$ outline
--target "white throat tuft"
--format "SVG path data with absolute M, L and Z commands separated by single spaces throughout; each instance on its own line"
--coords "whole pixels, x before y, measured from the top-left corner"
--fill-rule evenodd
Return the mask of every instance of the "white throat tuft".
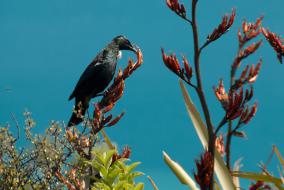
M 119 51 L 117 57 L 117 59 L 121 59 L 122 57 L 122 51 Z

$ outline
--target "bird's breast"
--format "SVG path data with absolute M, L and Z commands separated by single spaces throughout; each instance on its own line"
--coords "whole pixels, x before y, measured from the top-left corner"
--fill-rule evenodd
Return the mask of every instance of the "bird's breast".
M 92 84 L 93 84 L 92 98 L 93 97 L 95 97 L 97 93 L 99 93 L 105 90 L 108 85 L 109 85 L 113 78 L 115 73 L 116 67 L 116 62 L 106 62 L 103 64 L 101 64 L 97 66 L 99 68 L 97 68 L 99 72 L 94 76 Z

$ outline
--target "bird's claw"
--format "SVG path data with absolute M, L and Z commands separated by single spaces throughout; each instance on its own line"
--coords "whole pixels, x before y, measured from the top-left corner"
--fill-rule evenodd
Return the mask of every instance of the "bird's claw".
M 97 97 L 102 96 L 106 96 L 107 95 L 109 91 L 107 90 L 103 91 L 105 92 L 99 93 L 95 96 Z

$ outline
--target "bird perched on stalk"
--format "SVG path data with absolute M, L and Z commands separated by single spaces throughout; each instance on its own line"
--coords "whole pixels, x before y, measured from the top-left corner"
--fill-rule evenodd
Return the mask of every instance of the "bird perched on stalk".
M 129 50 L 137 53 L 137 50 L 125 36 L 120 35 L 116 37 L 102 50 L 99 53 L 91 63 L 90 63 L 81 76 L 77 84 L 69 98 L 69 100 L 75 99 L 75 108 L 69 121 L 67 126 L 69 127 L 77 125 L 83 121 L 83 117 L 85 113 L 89 106 L 90 99 L 104 94 L 102 93 L 109 84 L 113 78 L 115 73 L 118 58 L 121 54 L 120 50 Z

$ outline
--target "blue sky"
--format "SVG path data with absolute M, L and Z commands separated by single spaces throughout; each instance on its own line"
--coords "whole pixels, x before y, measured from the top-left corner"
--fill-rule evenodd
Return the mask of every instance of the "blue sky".
M 106 130 L 112 139 L 120 145 L 128 145 L 134 149 L 132 159 L 143 161 L 139 169 L 152 176 L 161 189 L 183 188 L 162 161 L 161 151 L 165 150 L 191 173 L 194 167 L 194 161 L 202 151 L 201 146 L 186 112 L 178 83 L 178 79 L 164 67 L 161 59 L 160 48 L 164 47 L 168 52 L 174 52 L 178 55 L 185 54 L 192 63 L 192 35 L 189 25 L 172 13 L 163 0 L 148 0 L 144 1 L 132 0 L 79 1 L 71 0 L 41 0 L 0 0 L 0 7 L 0 114 L 0 122 L 2 126 L 11 121 L 9 113 L 14 113 L 19 121 L 23 121 L 22 113 L 26 108 L 30 110 L 37 122 L 36 132 L 43 132 L 51 120 L 67 121 L 71 113 L 73 102 L 67 102 L 68 98 L 80 75 L 97 53 L 101 49 L 115 36 L 121 34 L 125 35 L 142 49 L 144 56 L 144 64 L 126 83 L 125 95 L 116 107 L 115 112 L 126 111 L 126 115 L 116 127 Z M 218 123 L 223 113 L 213 94 L 212 86 L 217 84 L 219 78 L 223 78 L 227 85 L 230 66 L 237 49 L 237 43 L 236 33 L 244 17 L 249 21 L 253 21 L 261 15 L 265 16 L 263 25 L 280 34 L 284 35 L 283 14 L 284 1 L 280 0 L 269 1 L 259 0 L 238 0 L 223 1 L 219 0 L 205 1 L 200 0 L 198 8 L 198 18 L 201 42 L 218 25 L 223 14 L 231 12 L 232 7 L 237 9 L 237 18 L 230 32 L 221 39 L 207 48 L 201 58 L 201 67 L 205 91 L 214 123 Z M 255 56 L 249 59 L 247 63 L 256 63 L 259 57 L 263 58 L 264 63 L 258 79 L 255 85 L 255 99 L 259 104 L 259 109 L 256 116 L 246 129 L 248 139 L 234 139 L 233 160 L 243 157 L 244 170 L 251 170 L 258 171 L 257 162 L 266 160 L 274 143 L 283 151 L 284 143 L 282 135 L 284 131 L 282 121 L 284 100 L 283 95 L 284 68 L 277 61 L 274 53 L 266 43 Z M 126 66 L 127 58 L 134 55 L 125 51 L 119 66 Z M 199 106 L 198 100 L 193 90 L 188 89 L 195 103 Z M 270 168 L 277 174 L 276 166 Z M 188 8 L 191 1 L 184 1 Z M 12 88 L 8 93 L 4 88 Z M 151 189 L 147 182 L 146 189 Z

